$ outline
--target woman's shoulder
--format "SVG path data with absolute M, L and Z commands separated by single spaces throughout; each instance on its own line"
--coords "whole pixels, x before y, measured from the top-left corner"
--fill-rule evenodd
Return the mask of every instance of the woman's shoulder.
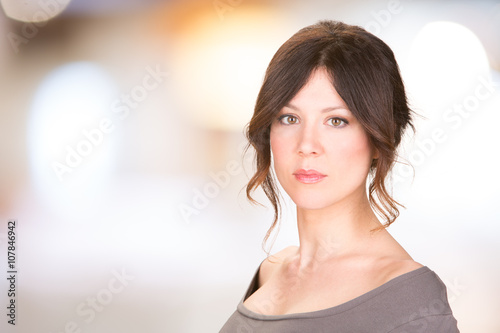
M 298 246 L 289 246 L 276 253 L 268 256 L 261 264 L 259 272 L 259 287 L 263 285 L 282 265 L 284 263 L 288 261 L 292 257 L 298 254 Z
M 367 265 L 367 266 L 372 268 L 371 271 L 383 280 L 387 281 L 404 274 L 418 269 L 425 266 L 414 260 L 408 253 L 386 230 L 379 235 L 381 236 L 375 246 L 367 248 L 358 255 L 363 265 L 365 264 L 365 260 L 371 264 Z
M 417 296 L 418 295 L 421 299 L 426 298 L 423 296 L 428 296 L 432 298 L 432 299 L 436 299 L 436 294 L 443 299 L 447 299 L 446 290 L 446 286 L 437 273 L 432 270 L 426 266 L 421 266 L 419 267 L 397 276 L 402 280 L 405 281 L 407 280 L 405 288 L 409 293 L 412 292 Z
M 427 332 L 458 332 L 457 323 L 448 301 L 446 286 L 438 275 L 427 266 L 423 266 L 405 274 L 401 275 L 387 284 L 387 292 L 381 293 L 379 301 L 388 305 L 387 310 L 392 313 L 397 315 L 399 324 L 395 329 L 389 332 L 405 332 L 413 330 L 419 326 Z
M 425 267 L 421 263 L 417 262 L 412 259 L 389 259 L 386 265 L 381 266 L 385 266 L 382 270 L 386 275 L 386 281 L 388 281 L 405 274 L 419 269 Z

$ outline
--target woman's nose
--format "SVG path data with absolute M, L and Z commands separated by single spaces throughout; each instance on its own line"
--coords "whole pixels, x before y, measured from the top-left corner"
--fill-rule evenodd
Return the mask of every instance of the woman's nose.
M 298 148 L 297 148 L 299 155 L 304 155 L 304 156 L 321 154 L 322 150 L 322 146 L 320 140 L 319 134 L 317 129 L 312 126 L 302 126 L 298 140 Z

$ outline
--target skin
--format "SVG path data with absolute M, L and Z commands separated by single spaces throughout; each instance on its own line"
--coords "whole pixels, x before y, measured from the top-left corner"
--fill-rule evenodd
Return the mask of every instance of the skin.
M 332 307 L 349 301 L 379 286 L 400 275 L 421 267 L 392 237 L 385 229 L 372 231 L 381 225 L 370 206 L 366 191 L 366 182 L 372 159 L 378 156 L 361 124 L 356 120 L 334 88 L 326 71 L 321 68 L 314 71 L 306 84 L 280 112 L 271 127 L 270 140 L 275 172 L 280 184 L 297 206 L 297 221 L 300 245 L 289 247 L 268 258 L 262 263 L 259 274 L 259 288 L 243 303 L 249 310 L 266 315 L 275 315 L 316 311 Z M 320 182 L 304 184 L 293 174 L 300 169 L 313 169 L 326 176 Z

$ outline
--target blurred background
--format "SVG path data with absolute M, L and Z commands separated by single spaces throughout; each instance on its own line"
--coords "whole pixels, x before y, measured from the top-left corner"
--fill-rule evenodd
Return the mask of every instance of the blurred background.
M 408 133 L 402 145 L 401 160 L 413 165 L 397 164 L 392 176 L 395 197 L 407 207 L 389 230 L 416 260 L 435 270 L 447 285 L 449 300 L 462 332 L 500 333 L 500 241 L 500 178 L 498 174 L 500 159 L 500 1 L 313 1 L 205 0 L 199 1 L 119 0 L 0 0 L 0 236 L 1 266 L 7 276 L 8 220 L 16 219 L 17 310 L 16 327 L 7 324 L 8 280 L 1 278 L 2 332 L 217 332 L 236 308 L 260 262 L 266 257 L 260 244 L 274 214 L 261 192 L 256 194 L 265 207 L 249 205 L 242 190 L 252 171 L 252 153 L 244 155 L 244 127 L 252 115 L 253 105 L 269 60 L 281 44 L 299 29 L 324 18 L 361 25 L 387 42 L 396 54 L 414 108 L 421 116 L 416 119 L 417 134 Z M 270 252 L 298 242 L 293 207 L 287 199 L 281 229 Z

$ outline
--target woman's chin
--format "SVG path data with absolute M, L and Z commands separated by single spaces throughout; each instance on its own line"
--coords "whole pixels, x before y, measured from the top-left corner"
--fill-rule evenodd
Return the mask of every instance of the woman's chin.
M 309 197 L 307 198 L 292 198 L 298 210 L 320 210 L 331 206 L 334 203 L 330 200 L 326 201 L 324 197 L 320 198 Z

